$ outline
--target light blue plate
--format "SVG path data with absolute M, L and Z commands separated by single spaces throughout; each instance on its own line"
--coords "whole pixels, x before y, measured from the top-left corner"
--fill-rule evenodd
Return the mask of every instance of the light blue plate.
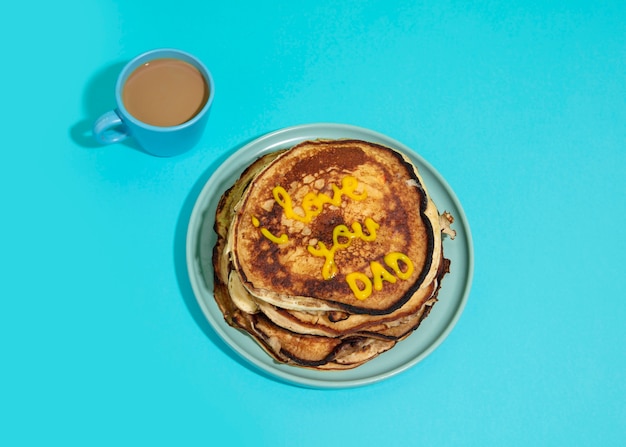
M 190 218 L 186 245 L 188 270 L 192 287 L 198 302 L 209 322 L 222 339 L 235 351 L 254 366 L 277 379 L 296 385 L 315 388 L 343 388 L 361 386 L 380 381 L 395 375 L 415 365 L 436 349 L 448 335 L 461 315 L 469 294 L 473 272 L 473 246 L 468 222 L 458 199 L 447 183 L 432 166 L 408 147 L 382 134 L 366 129 L 347 125 L 319 123 L 292 127 L 273 132 L 254 140 L 231 155 L 214 173 L 206 183 L 198 197 Z M 403 152 L 417 165 L 429 192 L 440 211 L 448 210 L 456 218 L 453 227 L 458 234 L 454 240 L 444 239 L 444 255 L 451 260 L 451 271 L 443 280 L 438 302 L 429 315 L 415 332 L 392 349 L 360 367 L 346 371 L 315 371 L 277 363 L 268 355 L 247 335 L 229 326 L 225 321 L 213 298 L 213 280 L 212 253 L 216 238 L 213 228 L 216 208 L 220 197 L 236 180 L 244 169 L 255 159 L 265 153 L 292 146 L 302 141 L 319 138 L 330 139 L 359 139 L 382 144 Z

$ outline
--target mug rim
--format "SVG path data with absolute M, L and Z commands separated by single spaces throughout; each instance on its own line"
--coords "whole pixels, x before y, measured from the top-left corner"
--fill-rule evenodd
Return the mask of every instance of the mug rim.
M 211 73 L 200 59 L 188 52 L 173 48 L 156 48 L 145 52 L 138 55 L 132 59 L 125 65 L 117 79 L 115 93 L 117 105 L 117 109 L 121 112 L 121 116 L 136 125 L 145 129 L 157 132 L 172 132 L 189 127 L 200 120 L 205 116 L 213 101 L 214 93 L 214 82 Z M 174 126 L 158 126 L 147 123 L 136 118 L 125 107 L 122 96 L 123 88 L 126 81 L 132 72 L 141 65 L 152 60 L 163 58 L 175 58 L 191 64 L 201 73 L 207 83 L 207 86 L 209 90 L 207 100 L 201 109 L 189 120 Z

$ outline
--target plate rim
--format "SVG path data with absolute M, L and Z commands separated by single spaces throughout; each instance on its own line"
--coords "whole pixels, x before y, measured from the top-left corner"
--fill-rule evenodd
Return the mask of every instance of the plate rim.
M 474 253 L 473 242 L 467 217 L 457 196 L 445 179 L 432 165 L 413 149 L 386 135 L 366 128 L 347 124 L 320 122 L 291 126 L 272 131 L 253 139 L 234 151 L 217 166 L 205 182 L 195 200 L 187 227 L 186 244 L 186 256 L 187 272 L 195 299 L 211 327 L 227 346 L 248 364 L 273 378 L 292 385 L 321 389 L 351 388 L 376 383 L 396 375 L 414 366 L 422 361 L 441 345 L 456 325 L 467 304 L 473 280 L 474 268 Z M 209 191 L 220 182 L 230 187 L 242 171 L 255 159 L 261 155 L 283 147 L 288 147 L 301 141 L 318 138 L 329 138 L 322 135 L 334 132 L 342 132 L 359 135 L 360 139 L 376 140 L 403 152 L 417 163 L 421 174 L 424 169 L 435 178 L 459 213 L 455 218 L 455 225 L 458 233 L 460 224 L 464 237 L 467 254 L 465 279 L 454 312 L 432 342 L 415 356 L 410 357 L 400 365 L 382 372 L 359 378 L 349 378 L 353 370 L 339 371 L 313 371 L 277 363 L 271 366 L 257 360 L 231 336 L 241 331 L 226 325 L 225 321 L 219 321 L 205 301 L 204 293 L 209 293 L 213 305 L 217 309 L 212 290 L 202 290 L 198 282 L 206 282 L 197 278 L 197 265 L 202 263 L 199 259 L 200 231 L 205 224 L 204 219 L 216 220 L 214 214 L 205 216 L 212 203 L 219 199 L 221 192 Z M 306 371 L 317 377 L 305 377 L 294 372 L 302 373 Z M 282 368 L 298 368 L 290 371 Z M 262 354 L 271 359 L 263 350 Z M 365 365 L 355 369 L 363 369 Z

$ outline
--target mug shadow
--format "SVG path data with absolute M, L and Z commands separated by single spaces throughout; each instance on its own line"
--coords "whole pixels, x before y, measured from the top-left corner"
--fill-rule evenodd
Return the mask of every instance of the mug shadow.
M 86 84 L 83 91 L 82 102 L 82 110 L 84 118 L 70 127 L 69 132 L 71 139 L 78 145 L 87 149 L 92 149 L 105 147 L 94 139 L 92 132 L 93 125 L 98 118 L 109 110 L 113 110 L 116 106 L 115 95 L 115 90 L 117 79 L 127 61 L 122 61 L 104 67 L 93 75 Z M 131 138 L 119 143 L 117 143 L 141 152 L 145 152 Z
M 176 224 L 174 239 L 174 257 L 175 271 L 182 297 L 186 307 L 194 321 L 211 342 L 230 358 L 250 371 L 277 382 L 285 383 L 256 367 L 233 350 L 219 335 L 206 318 L 196 299 L 188 274 L 186 258 L 186 247 L 187 231 L 193 209 L 202 189 L 211 176 L 222 163 L 234 152 L 258 137 L 254 137 L 224 153 L 207 169 L 193 185 L 184 202 Z

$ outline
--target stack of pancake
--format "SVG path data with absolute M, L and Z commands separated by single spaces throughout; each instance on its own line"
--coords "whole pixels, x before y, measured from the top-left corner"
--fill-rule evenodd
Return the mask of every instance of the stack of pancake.
M 449 261 L 443 257 L 442 237 L 446 234 L 454 238 L 451 215 L 439 212 L 429 196 L 417 169 L 405 155 L 383 145 L 357 140 L 316 140 L 303 142 L 289 149 L 265 154 L 250 165 L 232 187 L 221 197 L 216 214 L 215 229 L 218 238 L 213 253 L 215 299 L 228 324 L 248 333 L 275 360 L 292 365 L 321 370 L 353 369 L 390 349 L 413 332 L 435 304 L 441 281 L 449 269 Z

